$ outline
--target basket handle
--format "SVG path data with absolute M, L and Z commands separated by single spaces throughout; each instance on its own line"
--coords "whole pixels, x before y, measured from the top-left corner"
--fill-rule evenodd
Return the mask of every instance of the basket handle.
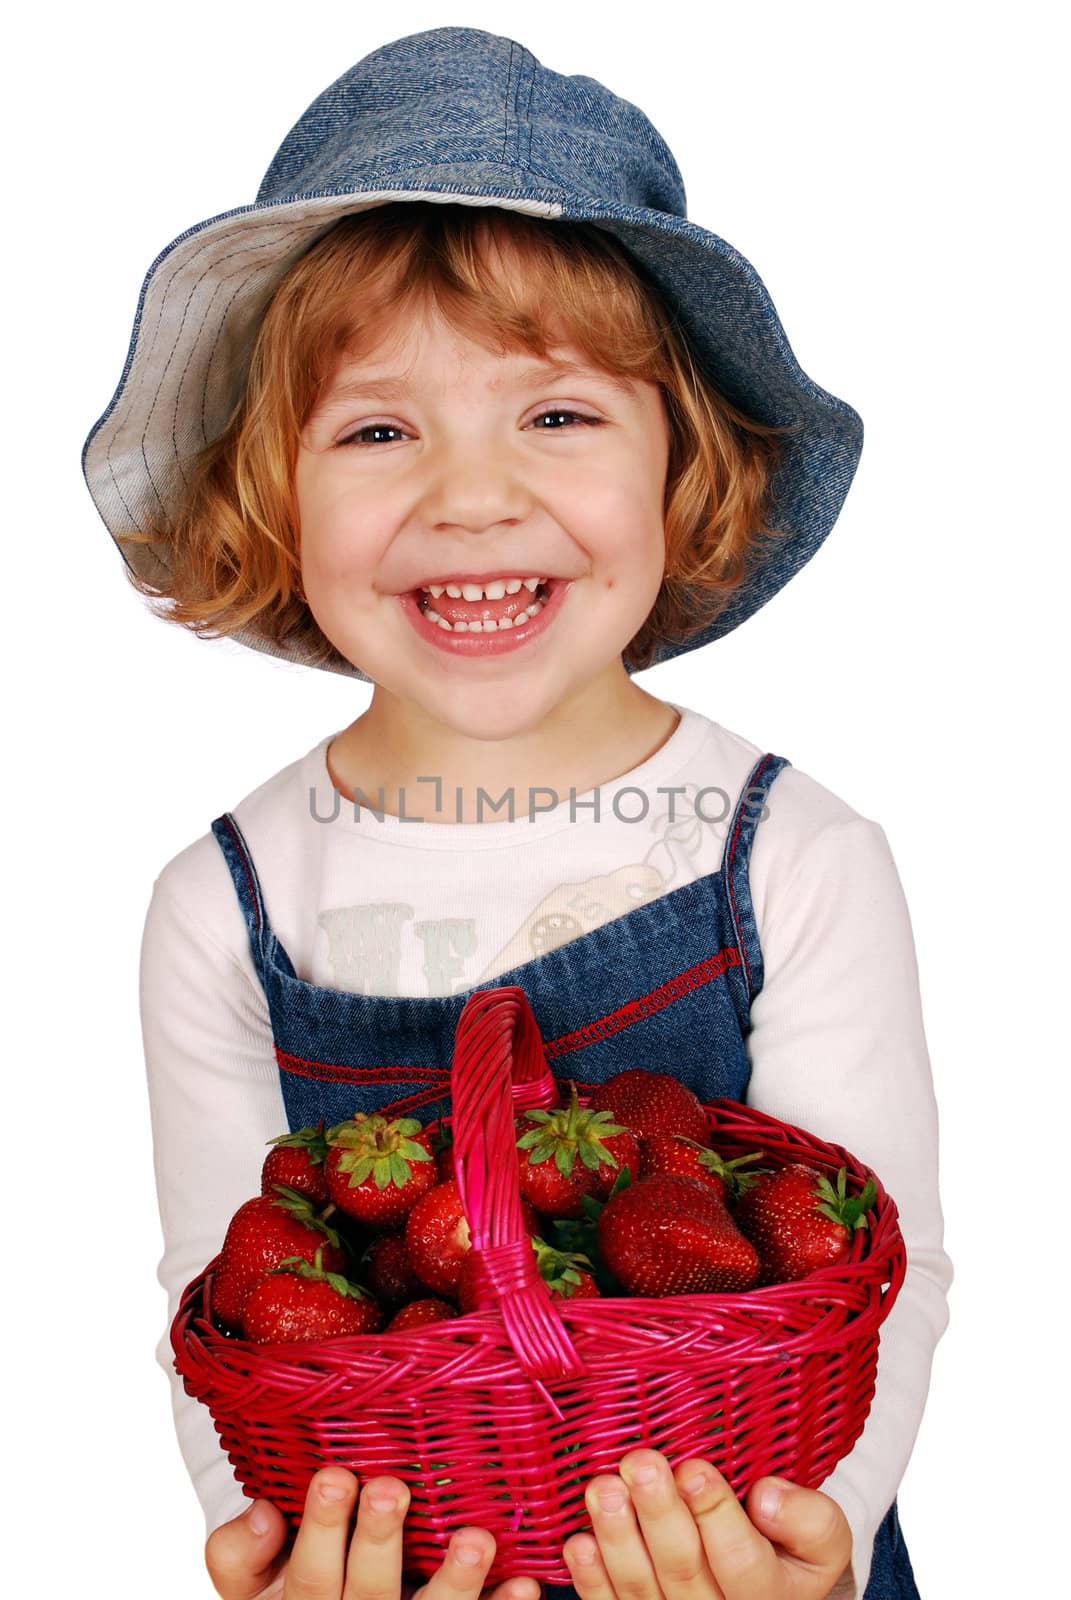
M 523 1368 L 534 1379 L 582 1376 L 586 1371 L 541 1273 L 522 1221 L 513 1111 L 549 1102 L 556 1090 L 546 1065 L 540 1031 L 523 989 L 516 985 L 473 992 L 458 1019 L 451 1076 L 452 1122 L 456 1176 L 462 1205 L 472 1234 L 472 1249 L 479 1253 L 488 1303 L 497 1305 L 510 1342 Z

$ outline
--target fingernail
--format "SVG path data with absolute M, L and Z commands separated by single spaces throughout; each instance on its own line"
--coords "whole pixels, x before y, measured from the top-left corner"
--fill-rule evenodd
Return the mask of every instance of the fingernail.
M 326 1481 L 319 1486 L 319 1493 L 322 1499 L 333 1504 L 345 1498 L 346 1491 L 343 1487 L 332 1481 Z
M 266 1534 L 271 1529 L 272 1521 L 269 1506 L 264 1501 L 255 1501 L 247 1515 L 249 1526 L 252 1532 L 259 1536 Z
M 369 1497 L 369 1505 L 376 1511 L 382 1513 L 390 1513 L 396 1509 L 398 1502 L 396 1498 L 388 1494 L 377 1494 Z
M 698 1498 L 708 1490 L 713 1480 L 707 1474 L 697 1473 L 686 1481 L 683 1485 L 685 1492 L 690 1496 Z
M 595 1546 L 593 1541 L 577 1541 L 570 1545 L 569 1552 L 570 1561 L 581 1566 L 589 1566 L 593 1564 L 595 1559 Z
M 622 1509 L 626 1503 L 626 1496 L 616 1489 L 607 1489 L 599 1492 L 598 1499 L 600 1507 L 606 1511 L 613 1512 Z
M 632 1482 L 642 1485 L 646 1485 L 654 1482 L 658 1476 L 657 1469 L 651 1465 L 645 1464 L 631 1468 L 628 1475 Z
M 469 1544 L 463 1544 L 455 1547 L 455 1555 L 459 1563 L 469 1566 L 478 1564 L 483 1556 L 480 1548 Z
M 759 1493 L 758 1500 L 758 1509 L 764 1517 L 774 1519 L 780 1515 L 783 1505 L 786 1490 L 792 1486 L 786 1480 L 774 1477 L 766 1481 Z

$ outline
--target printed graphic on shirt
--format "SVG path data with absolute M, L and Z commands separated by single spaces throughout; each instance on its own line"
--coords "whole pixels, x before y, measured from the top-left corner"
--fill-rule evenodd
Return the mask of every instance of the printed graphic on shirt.
M 319 924 L 326 934 L 333 985 L 353 992 L 386 997 L 400 995 L 407 940 L 419 940 L 421 967 L 428 995 L 445 995 L 473 988 L 618 918 L 713 869 L 711 839 L 723 843 L 727 820 L 708 805 L 708 821 L 688 799 L 695 786 L 683 785 L 671 804 L 636 825 L 656 834 L 643 859 L 584 879 L 561 882 L 544 895 L 521 922 L 509 940 L 480 963 L 480 951 L 487 948 L 478 919 L 460 916 L 418 920 L 418 907 L 403 901 L 352 904 L 320 913 Z

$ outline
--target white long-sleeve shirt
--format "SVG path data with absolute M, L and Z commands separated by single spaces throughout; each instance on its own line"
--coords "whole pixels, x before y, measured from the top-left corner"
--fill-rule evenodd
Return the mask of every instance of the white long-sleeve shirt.
M 689 708 L 678 706 L 680 725 L 649 760 L 601 787 L 599 819 L 564 795 L 550 811 L 528 810 L 528 795 L 517 793 L 512 820 L 426 824 L 355 806 L 334 789 L 325 758 L 332 735 L 231 807 L 257 867 L 269 919 L 302 980 L 367 994 L 429 997 L 478 988 L 538 953 L 720 867 L 729 818 L 760 749 Z M 862 1600 L 875 1534 L 905 1471 L 923 1413 L 935 1346 L 947 1324 L 952 1265 L 945 1252 L 938 1186 L 938 1124 L 908 908 L 884 832 L 806 774 L 789 766 L 774 781 L 754 837 L 749 877 L 766 978 L 750 1012 L 748 1104 L 846 1147 L 878 1173 L 897 1204 L 909 1262 L 905 1282 L 881 1333 L 876 1393 L 862 1437 L 821 1487 L 843 1508 L 853 1535 L 852 1567 L 832 1593 L 836 1600 Z M 140 999 L 164 1250 L 158 1271 L 173 1319 L 182 1289 L 218 1251 L 231 1215 L 258 1190 L 267 1140 L 288 1129 L 266 1000 L 252 961 L 247 930 L 220 847 L 208 831 L 166 865 L 154 884 L 142 944 Z M 247 1506 L 205 1407 L 186 1396 L 174 1369 L 166 1328 L 156 1354 L 170 1375 L 178 1441 L 211 1530 Z

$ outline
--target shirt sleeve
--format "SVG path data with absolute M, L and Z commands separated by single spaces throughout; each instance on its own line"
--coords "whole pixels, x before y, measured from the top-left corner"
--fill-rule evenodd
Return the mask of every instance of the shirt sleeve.
M 206 1405 L 188 1396 L 174 1367 L 169 1331 L 183 1290 L 220 1249 L 230 1219 L 239 1206 L 260 1192 L 260 1172 L 268 1139 L 288 1130 L 266 1001 L 250 962 L 247 972 L 238 958 L 213 939 L 166 885 L 163 873 L 154 886 L 143 932 L 140 971 L 140 1007 L 152 1126 L 156 1184 L 163 1242 L 158 1278 L 167 1295 L 167 1322 L 155 1354 L 171 1381 L 172 1407 L 180 1449 L 206 1519 L 206 1535 L 249 1505 L 223 1449 Z M 240 909 L 221 900 L 221 910 L 240 919 Z
M 776 834 L 763 838 L 772 813 L 756 830 L 751 875 L 765 980 L 753 1003 L 748 1049 L 752 1067 L 748 1099 L 755 1107 L 843 1146 L 876 1172 L 897 1205 L 908 1266 L 900 1294 L 881 1329 L 875 1396 L 861 1438 L 820 1488 L 843 1509 L 854 1537 L 851 1565 L 832 1592 L 834 1600 L 862 1600 L 871 1567 L 874 1538 L 904 1475 L 922 1418 L 936 1344 L 947 1326 L 952 1264 L 943 1247 L 943 1220 L 938 1187 L 938 1121 L 908 908 L 885 834 L 878 824 L 858 816 L 823 827 L 779 871 L 775 861 Z

